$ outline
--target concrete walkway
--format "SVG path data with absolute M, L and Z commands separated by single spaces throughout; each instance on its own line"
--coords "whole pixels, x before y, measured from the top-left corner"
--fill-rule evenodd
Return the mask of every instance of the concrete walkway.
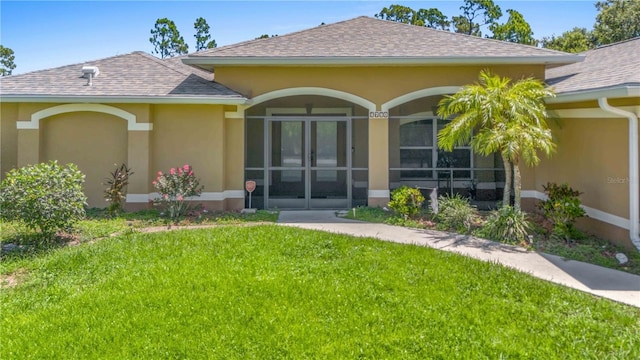
M 340 218 L 335 215 L 335 211 L 280 211 L 278 223 L 282 225 L 319 230 L 362 237 L 370 237 L 393 242 L 420 245 L 458 253 L 482 260 L 497 262 L 530 274 L 536 277 L 633 306 L 640 307 L 640 276 L 577 261 L 566 260 L 558 256 L 527 251 L 522 248 L 462 235 L 429 230 L 413 229 L 383 224 L 368 223 Z

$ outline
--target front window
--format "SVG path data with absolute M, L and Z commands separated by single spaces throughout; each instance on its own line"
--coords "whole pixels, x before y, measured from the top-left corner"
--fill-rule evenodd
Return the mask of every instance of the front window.
M 473 155 L 470 147 L 457 147 L 451 153 L 437 149 L 437 134 L 450 122 L 446 120 L 433 118 L 417 120 L 406 119 L 400 120 L 400 139 L 399 143 L 401 172 L 399 177 L 403 180 L 435 179 L 451 176 L 451 171 L 454 178 L 459 179 L 472 179 Z

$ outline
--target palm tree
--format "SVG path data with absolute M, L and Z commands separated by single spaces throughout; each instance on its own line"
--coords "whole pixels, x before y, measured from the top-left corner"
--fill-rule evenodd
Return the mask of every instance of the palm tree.
M 455 146 L 470 145 L 474 151 L 485 156 L 497 152 L 502 156 L 505 172 L 505 187 L 502 204 L 510 204 L 511 188 L 513 182 L 515 194 L 515 206 L 519 208 L 521 184 L 519 164 L 522 159 L 528 165 L 533 166 L 539 163 L 538 151 L 543 151 L 548 157 L 556 148 L 546 121 L 547 115 L 544 98 L 554 96 L 553 91 L 546 88 L 542 82 L 533 78 L 522 79 L 512 84 L 509 78 L 503 78 L 484 69 L 479 76 L 479 83 L 466 86 L 456 93 L 445 97 L 440 101 L 437 113 L 442 118 L 456 117 L 438 134 L 438 147 L 451 152 Z M 516 179 L 512 179 L 512 169 Z

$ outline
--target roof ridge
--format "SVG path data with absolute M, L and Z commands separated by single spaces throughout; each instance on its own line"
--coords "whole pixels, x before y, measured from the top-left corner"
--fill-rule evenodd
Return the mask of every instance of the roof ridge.
M 493 42 L 502 44 L 506 44 L 510 46 L 521 46 L 538 49 L 538 50 L 555 52 L 561 54 L 570 54 L 568 53 L 556 50 L 544 48 L 540 48 L 536 46 L 518 43 L 495 39 L 479 36 L 460 33 L 454 31 L 438 29 L 425 26 L 420 26 L 389 20 L 377 18 L 373 18 L 366 16 L 360 16 L 370 19 L 384 22 L 404 25 L 410 27 L 424 29 L 428 31 L 434 31 L 455 36 L 460 36 L 476 40 L 480 39 Z
M 36 73 L 41 72 L 49 71 L 57 69 L 71 67 L 101 61 L 121 57 L 133 55 L 142 51 L 134 51 L 127 53 L 114 55 L 102 58 L 84 61 L 66 65 L 58 66 L 42 69 L 34 70 L 27 72 L 19 74 L 3 76 L 3 78 L 15 77 L 32 74 Z
M 619 41 L 612 43 L 599 46 L 593 49 L 588 50 L 582 53 L 584 53 L 602 49 L 610 47 L 619 45 L 625 43 L 640 40 L 640 36 L 636 37 L 631 38 Z
M 161 65 L 169 69 L 179 73 L 182 75 L 191 75 L 192 73 L 184 71 L 175 66 L 164 61 L 166 59 L 161 59 L 142 51 L 138 51 L 134 53 L 136 53 L 148 59 L 152 60 Z

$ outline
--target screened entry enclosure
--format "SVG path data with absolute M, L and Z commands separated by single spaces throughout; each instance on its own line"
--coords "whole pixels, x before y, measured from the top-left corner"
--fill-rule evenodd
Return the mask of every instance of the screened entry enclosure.
M 253 195 L 253 207 L 276 209 L 342 209 L 366 204 L 367 190 L 367 122 L 366 111 L 345 103 L 340 106 L 324 107 L 275 107 L 267 106 L 256 111 L 259 115 L 246 114 L 246 159 L 245 176 L 247 180 L 256 180 L 257 188 Z

